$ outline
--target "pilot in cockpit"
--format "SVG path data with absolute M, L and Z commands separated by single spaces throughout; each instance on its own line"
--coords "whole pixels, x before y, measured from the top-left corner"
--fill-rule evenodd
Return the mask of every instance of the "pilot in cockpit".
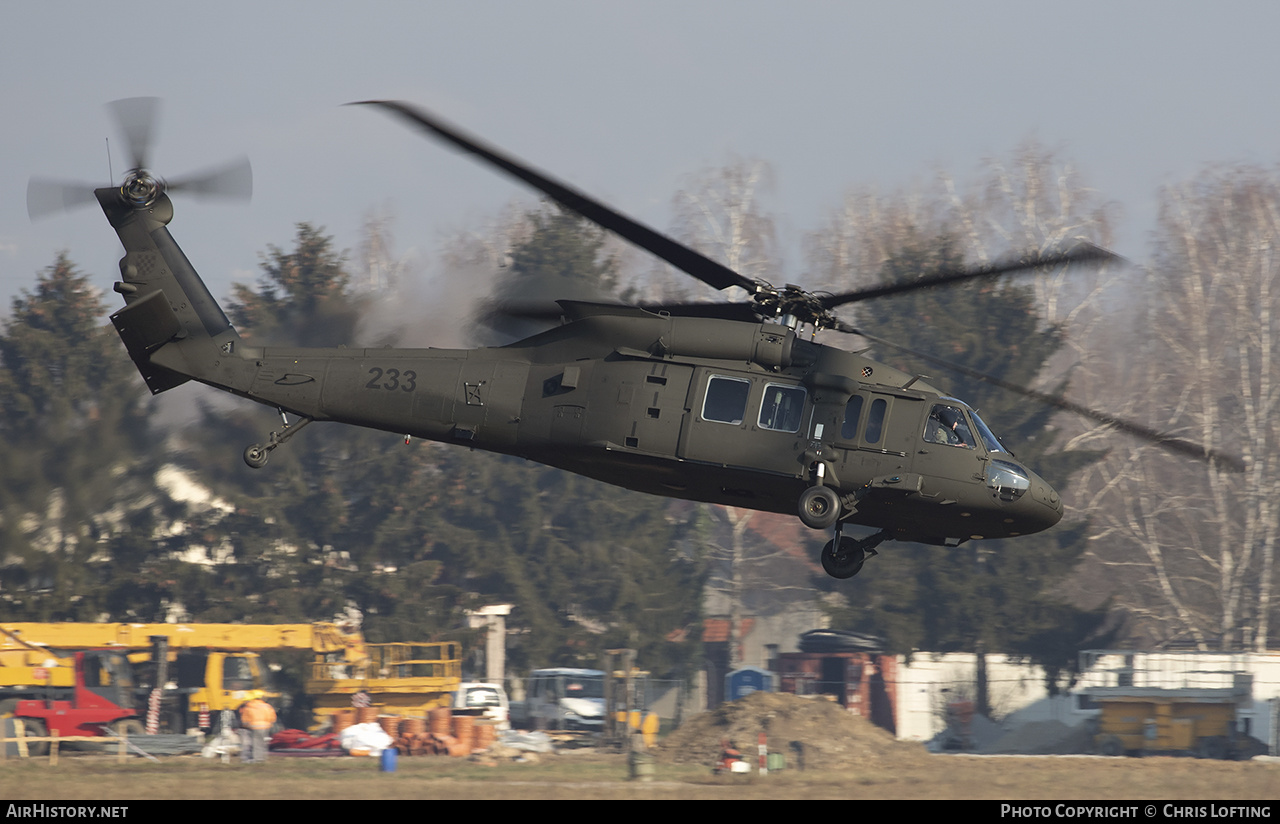
M 954 407 L 939 404 L 934 406 L 930 413 L 925 432 L 925 439 L 930 442 L 972 448 L 973 440 L 967 424 L 961 410 Z

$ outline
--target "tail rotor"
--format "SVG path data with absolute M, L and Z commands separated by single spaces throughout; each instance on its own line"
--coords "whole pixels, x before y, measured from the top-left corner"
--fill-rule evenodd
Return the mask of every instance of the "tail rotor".
M 252 196 L 252 169 L 246 157 L 184 177 L 168 181 L 150 173 L 148 162 L 159 114 L 160 100 L 151 96 L 116 100 L 107 106 L 124 140 L 130 166 L 119 188 L 120 198 L 130 206 L 141 208 L 150 205 L 162 192 L 179 193 L 195 197 L 247 200 Z M 33 177 L 29 183 L 27 193 L 28 214 L 33 221 L 97 202 L 94 192 L 99 186 L 89 183 Z

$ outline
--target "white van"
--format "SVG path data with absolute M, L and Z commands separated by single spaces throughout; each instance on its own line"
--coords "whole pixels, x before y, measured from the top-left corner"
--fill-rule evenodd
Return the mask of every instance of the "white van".
M 510 729 L 508 696 L 501 685 L 484 682 L 463 682 L 454 694 L 453 707 L 454 711 L 498 721 L 498 728 L 502 730 Z
M 604 672 L 600 670 L 573 668 L 550 668 L 535 670 L 531 673 L 525 705 L 525 722 L 537 729 L 602 731 L 606 713 L 604 689 Z

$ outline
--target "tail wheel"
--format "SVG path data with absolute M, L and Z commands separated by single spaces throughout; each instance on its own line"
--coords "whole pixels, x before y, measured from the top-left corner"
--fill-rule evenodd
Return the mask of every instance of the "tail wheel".
M 270 450 L 259 444 L 253 444 L 244 451 L 243 457 L 246 464 L 250 467 L 255 469 L 259 469 L 266 465 L 270 452 Z
M 799 498 L 799 517 L 806 526 L 815 529 L 825 529 L 835 524 L 839 517 L 841 508 L 839 498 L 835 491 L 828 487 L 822 486 L 812 486 L 805 490 Z

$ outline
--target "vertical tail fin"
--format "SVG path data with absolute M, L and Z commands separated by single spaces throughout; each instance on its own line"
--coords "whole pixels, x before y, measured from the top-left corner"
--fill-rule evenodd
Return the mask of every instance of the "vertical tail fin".
M 121 280 L 114 287 L 124 298 L 127 306 L 112 315 L 112 321 L 153 395 L 194 379 L 220 384 L 213 376 L 217 362 L 190 358 L 192 352 L 232 354 L 241 342 L 238 334 L 166 227 L 173 216 L 172 202 L 163 192 L 147 205 L 138 205 L 121 198 L 119 189 L 103 188 L 94 193 L 127 252 L 120 262 Z M 159 349 L 175 342 L 183 342 L 184 358 L 166 357 L 164 367 L 154 362 L 153 356 Z

